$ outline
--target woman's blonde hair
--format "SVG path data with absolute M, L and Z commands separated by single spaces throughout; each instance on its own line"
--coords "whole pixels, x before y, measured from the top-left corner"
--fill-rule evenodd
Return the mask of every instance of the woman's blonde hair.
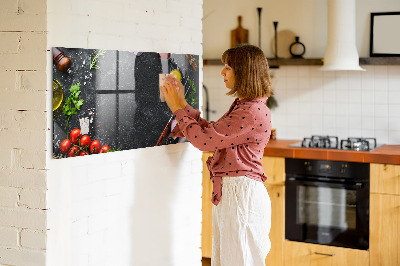
M 233 69 L 235 77 L 235 82 L 234 87 L 226 95 L 233 95 L 240 98 L 250 98 L 252 99 L 262 97 L 268 97 L 274 94 L 271 87 L 271 80 L 269 70 L 268 62 L 262 50 L 255 46 L 251 45 L 240 45 L 240 46 L 226 50 L 222 56 L 222 63 L 226 64 Z

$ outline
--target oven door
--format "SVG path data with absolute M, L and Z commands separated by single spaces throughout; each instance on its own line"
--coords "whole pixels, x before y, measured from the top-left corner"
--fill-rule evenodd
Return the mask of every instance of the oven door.
M 368 183 L 354 183 L 323 181 L 316 179 L 312 181 L 308 178 L 291 177 L 287 175 L 286 182 L 286 202 L 285 213 L 286 217 L 285 230 L 286 239 L 296 241 L 360 249 L 367 250 L 369 246 L 369 187 Z

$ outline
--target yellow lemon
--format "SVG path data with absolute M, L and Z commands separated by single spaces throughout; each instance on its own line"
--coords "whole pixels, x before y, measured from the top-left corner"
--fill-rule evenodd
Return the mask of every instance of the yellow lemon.
M 176 79 L 180 81 L 181 81 L 181 72 L 180 74 L 179 70 L 175 69 L 173 70 L 172 70 L 170 74 L 173 74 Z
M 61 105 L 63 98 L 63 90 L 59 82 L 55 79 L 53 79 L 53 111 L 54 111 Z

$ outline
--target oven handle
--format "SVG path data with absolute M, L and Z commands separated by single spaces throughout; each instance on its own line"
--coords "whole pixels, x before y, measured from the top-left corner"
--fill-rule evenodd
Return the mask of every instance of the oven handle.
M 287 181 L 295 182 L 300 183 L 306 185 L 320 185 L 318 184 L 325 185 L 331 185 L 329 184 L 345 186 L 346 187 L 356 189 L 360 189 L 363 187 L 363 183 L 362 182 L 350 183 L 342 182 L 338 182 L 326 181 L 326 182 L 319 180 L 314 181 L 306 180 L 302 179 L 304 178 L 291 177 L 287 177 Z

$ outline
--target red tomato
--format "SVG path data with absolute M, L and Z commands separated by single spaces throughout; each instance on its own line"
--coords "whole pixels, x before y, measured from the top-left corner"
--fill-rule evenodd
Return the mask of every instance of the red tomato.
M 79 156 L 84 156 L 90 154 L 86 151 L 81 151 L 79 154 Z
M 90 151 L 92 154 L 95 153 L 99 153 L 100 149 L 101 149 L 101 145 L 99 141 L 98 140 L 94 140 L 91 144 L 90 147 Z
M 68 139 L 66 139 L 62 141 L 60 145 L 60 149 L 62 153 L 67 154 L 71 146 L 71 141 Z
M 110 147 L 108 145 L 104 145 L 101 149 L 99 153 L 107 153 L 108 151 L 109 149 L 110 151 Z
M 73 146 L 68 153 L 68 157 L 75 157 L 77 156 L 80 149 L 76 146 Z
M 80 140 L 80 146 L 82 147 L 89 146 L 91 143 L 91 138 L 87 135 L 83 135 Z
M 73 129 L 70 133 L 70 139 L 73 144 L 78 144 L 79 139 L 82 137 L 81 130 L 77 128 Z

